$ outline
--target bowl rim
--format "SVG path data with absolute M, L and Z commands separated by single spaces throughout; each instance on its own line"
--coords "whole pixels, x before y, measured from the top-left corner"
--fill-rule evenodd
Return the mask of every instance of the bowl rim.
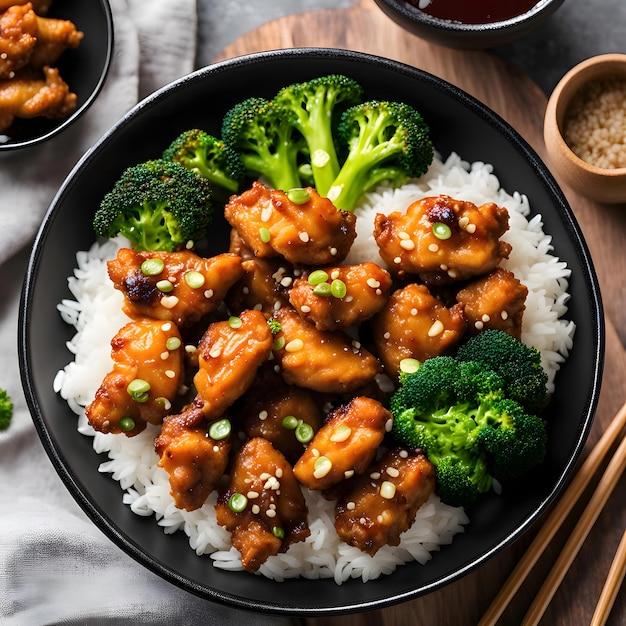
M 38 433 L 55 469 L 76 501 L 101 532 L 136 561 L 165 580 L 200 597 L 235 608 L 267 614 L 295 617 L 321 617 L 373 610 L 408 601 L 437 590 L 475 571 L 526 533 L 562 491 L 583 449 L 592 425 L 598 402 L 602 378 L 605 344 L 603 308 L 599 284 L 590 253 L 582 232 L 564 194 L 550 171 L 526 140 L 498 114 L 469 94 L 447 81 L 419 68 L 397 61 L 363 52 L 329 48 L 291 48 L 251 53 L 218 62 L 199 69 L 168 84 L 146 97 L 121 117 L 78 161 L 53 198 L 39 229 L 31 251 L 23 287 L 19 311 L 18 336 L 20 368 L 27 404 Z M 578 257 L 584 268 L 594 312 L 590 321 L 594 350 L 593 375 L 585 405 L 581 410 L 581 422 L 576 433 L 575 444 L 566 464 L 560 469 L 557 481 L 528 517 L 521 522 L 514 532 L 508 534 L 475 559 L 417 589 L 387 597 L 362 600 L 342 605 L 318 608 L 286 606 L 276 599 L 260 600 L 236 597 L 230 592 L 201 584 L 172 569 L 145 551 L 81 489 L 80 477 L 76 476 L 65 460 L 65 453 L 56 447 L 46 424 L 33 380 L 28 376 L 29 364 L 32 360 L 28 338 L 32 312 L 28 304 L 33 295 L 43 249 L 50 233 L 59 204 L 76 184 L 75 175 L 103 151 L 114 135 L 139 116 L 157 106 L 173 90 L 186 84 L 242 65 L 251 67 L 274 57 L 295 59 L 309 55 L 347 59 L 355 57 L 394 69 L 401 74 L 419 75 L 436 89 L 446 91 L 457 98 L 477 116 L 487 121 L 506 137 L 540 174 L 541 183 L 554 200 L 558 211 L 576 243 Z
M 437 31 L 452 33 L 474 33 L 483 34 L 487 32 L 507 30 L 526 23 L 538 17 L 552 8 L 554 4 L 560 4 L 565 0 L 539 0 L 527 11 L 511 18 L 504 20 L 474 24 L 440 18 L 429 15 L 416 6 L 411 4 L 406 0 L 375 0 L 378 4 L 383 4 L 412 23 L 431 28 Z
M 98 0 L 104 13 L 105 19 L 105 29 L 107 44 L 104 61 L 96 84 L 93 90 L 81 105 L 68 117 L 43 134 L 19 141 L 9 141 L 5 143 L 0 142 L 0 151 L 9 151 L 32 147 L 46 141 L 62 132 L 80 118 L 93 103 L 101 91 L 104 84 L 110 68 L 113 56 L 114 38 L 114 26 L 111 6 L 109 0 Z
M 546 145 L 547 149 L 559 150 L 567 159 L 577 167 L 591 175 L 612 179 L 626 176 L 626 166 L 618 168 L 602 168 L 586 161 L 573 152 L 566 142 L 563 135 L 563 126 L 564 118 L 567 108 L 578 91 L 590 81 L 597 79 L 602 75 L 594 72 L 599 68 L 606 67 L 608 73 L 614 74 L 610 68 L 622 67 L 624 76 L 626 79 L 626 53 L 606 53 L 587 58 L 571 68 L 559 81 L 550 95 L 545 112 L 544 125 L 545 130 L 551 129 L 555 131 L 551 136 L 552 141 L 556 142 L 552 146 Z

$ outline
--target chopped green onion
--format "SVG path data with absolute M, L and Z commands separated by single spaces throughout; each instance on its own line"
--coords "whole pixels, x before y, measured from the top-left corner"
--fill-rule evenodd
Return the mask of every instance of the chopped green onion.
M 176 350 L 181 346 L 181 340 L 177 337 L 169 337 L 166 341 L 166 348 L 171 351 Z
M 317 284 L 312 291 L 316 295 L 326 297 L 330 296 L 331 292 L 331 285 L 325 282 Z
M 212 423 L 209 427 L 208 434 L 210 438 L 217 441 L 225 439 L 230 435 L 231 431 L 231 422 L 227 419 L 223 418 Z
M 150 384 L 146 381 L 141 379 L 135 379 L 129 383 L 127 387 L 127 392 L 136 402 L 143 403 L 147 401 L 149 397 L 148 394 L 151 388 Z
M 239 317 L 235 316 L 231 316 L 228 320 L 229 326 L 234 329 L 237 329 L 242 327 L 242 321 Z
M 159 258 L 151 258 L 143 261 L 141 265 L 141 271 L 144 275 L 149 276 L 157 275 L 161 273 L 165 266 L 163 261 Z
M 235 493 L 231 495 L 228 501 L 228 506 L 231 511 L 238 513 L 244 511 L 247 505 L 248 501 L 247 497 L 240 493 Z
M 272 528 L 272 532 L 276 537 L 280 539 L 284 539 L 285 535 L 285 534 L 284 530 L 280 527 L 276 526 Z
M 262 242 L 267 243 L 269 242 L 271 237 L 270 232 L 267 228 L 263 227 L 262 227 L 260 228 L 259 229 L 259 235 L 261 239 Z
M 301 443 L 307 443 L 311 441 L 314 435 L 314 431 L 312 427 L 308 424 L 302 421 L 295 429 L 295 436 L 297 440 Z
M 330 291 L 332 295 L 336 298 L 340 299 L 346 296 L 347 290 L 347 286 L 341 279 L 336 279 L 332 281 L 330 287 Z
M 445 240 L 451 238 L 452 232 L 450 226 L 444 223 L 438 222 L 433 224 L 432 229 L 434 236 L 441 240 Z
M 309 274 L 308 279 L 308 283 L 312 285 L 317 285 L 323 283 L 327 281 L 329 277 L 326 271 L 322 270 L 315 270 Z
M 120 419 L 118 423 L 119 428 L 124 432 L 129 432 L 134 429 L 136 425 L 132 417 L 127 416 Z
M 279 336 L 274 342 L 272 348 L 274 350 L 281 350 L 285 345 L 285 340 L 284 336 Z
M 400 361 L 399 365 L 400 367 L 400 371 L 406 373 L 413 373 L 417 371 L 421 367 L 422 363 L 418 360 L 414 358 L 405 358 Z
M 204 275 L 199 272 L 191 270 L 185 273 L 185 281 L 190 288 L 195 289 L 200 288 L 204 285 L 205 281 Z
M 282 421 L 282 425 L 285 429 L 292 430 L 296 429 L 299 423 L 298 419 L 294 416 L 290 415 L 285 417 Z
M 170 292 L 174 289 L 174 285 L 168 280 L 161 280 L 156 283 L 157 290 L 158 289 L 162 292 L 166 293 Z
M 310 193 L 307 189 L 301 188 L 293 188 L 288 191 L 287 194 L 288 199 L 295 204 L 304 204 L 310 200 Z

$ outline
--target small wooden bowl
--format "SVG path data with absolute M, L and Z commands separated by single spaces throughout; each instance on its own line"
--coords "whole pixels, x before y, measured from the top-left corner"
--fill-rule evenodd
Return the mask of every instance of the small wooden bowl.
M 564 124 L 566 113 L 574 97 L 584 86 L 597 79 L 616 77 L 626 79 L 626 54 L 602 54 L 588 59 L 573 67 L 559 82 L 549 98 L 544 121 L 544 138 L 548 157 L 547 161 L 554 174 L 575 191 L 588 198 L 603 203 L 619 203 L 626 202 L 626 167 L 612 168 L 603 168 L 590 164 L 575 154 L 567 144 L 564 138 Z

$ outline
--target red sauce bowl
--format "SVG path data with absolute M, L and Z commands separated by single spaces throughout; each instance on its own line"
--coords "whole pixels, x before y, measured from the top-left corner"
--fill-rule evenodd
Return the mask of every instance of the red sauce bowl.
M 495 0 L 434 0 L 422 10 L 418 7 L 421 0 L 374 0 L 379 8 L 389 17 L 406 30 L 425 40 L 445 46 L 462 49 L 484 49 L 505 44 L 523 37 L 553 14 L 565 0 L 512 0 L 508 2 L 499 2 Z

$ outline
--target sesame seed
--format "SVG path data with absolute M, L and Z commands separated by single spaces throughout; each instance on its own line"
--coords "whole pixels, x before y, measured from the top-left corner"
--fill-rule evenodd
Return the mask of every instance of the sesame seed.
M 394 478 L 399 476 L 400 474 L 399 470 L 396 468 L 391 466 L 386 468 L 386 472 L 389 476 L 394 477 Z
M 355 502 L 351 501 L 346 504 L 346 509 L 349 510 L 354 510 L 356 506 Z
M 394 264 L 400 264 L 401 262 L 401 257 L 398 256 L 394 258 L 393 261 Z
M 329 250 L 331 256 L 336 256 L 338 252 L 338 249 L 335 247 L 331 247 Z
M 403 240 L 407 240 L 410 239 L 410 234 L 405 231 L 400 231 L 398 234 L 399 238 Z
M 310 238 L 308 233 L 306 232 L 300 232 L 298 236 L 301 241 L 305 243 L 309 242 Z
M 381 484 L 380 491 L 380 496 L 386 499 L 390 499 L 394 497 L 396 492 L 396 488 L 395 484 L 389 481 L 385 481 Z
M 381 475 L 380 472 L 374 472 L 370 473 L 370 478 L 374 480 L 378 480 L 379 479 Z
M 400 247 L 408 251 L 412 250 L 416 247 L 413 241 L 409 239 L 405 239 L 400 241 Z
M 434 243 L 432 243 L 428 246 L 428 250 L 434 253 L 435 251 L 436 253 L 439 249 L 439 248 L 438 244 Z
M 345 479 L 349 479 L 354 476 L 354 472 L 355 473 L 353 469 L 349 470 L 346 470 L 344 473 L 344 477 Z
M 292 282 L 293 282 L 293 278 L 289 276 L 287 276 L 281 279 L 280 283 L 283 287 L 287 287 L 291 286 Z
M 160 358 L 163 360 L 167 360 L 168 359 L 170 354 L 169 351 L 166 350 L 160 354 Z
M 307 313 L 311 312 L 311 307 L 307 305 L 303 305 L 301 308 L 301 312 L 303 313 Z
M 429 337 L 435 337 L 441 334 L 444 330 L 444 326 L 442 322 L 440 320 L 436 320 L 429 329 L 428 334 Z
M 254 504 L 251 509 L 252 513 L 256 515 L 259 514 L 260 510 L 260 508 L 258 505 Z
M 344 299 L 343 298 L 344 302 L 349 303 L 353 301 L 354 299 L 352 295 L 348 295 Z
M 487 314 L 483 314 L 485 315 L 482 315 L 481 319 L 484 323 L 488 323 L 490 320 L 491 319 L 489 315 Z
M 209 356 L 212 358 L 216 358 L 220 356 L 222 352 L 222 348 L 220 344 L 213 346 L 209 352 Z
M 246 495 L 249 500 L 255 499 L 259 497 L 259 493 L 255 491 L 251 490 L 246 494 Z
M 179 298 L 175 296 L 163 296 L 165 297 L 161 298 L 160 302 L 163 307 L 167 309 L 171 309 L 175 307 L 178 303 L 179 302 Z
M 508 318 L 508 313 L 506 310 L 502 310 L 504 311 L 501 311 L 500 316 L 502 320 L 507 320 Z
M 270 220 L 272 213 L 273 209 L 272 205 L 267 205 L 262 209 L 261 214 L 261 220 L 262 222 L 266 222 Z
M 262 421 L 266 420 L 268 416 L 268 412 L 266 410 L 262 410 L 259 414 L 258 416 L 261 421 Z
M 361 517 L 359 520 L 359 523 L 363 525 L 364 525 L 368 522 L 367 521 L 365 517 Z
M 283 474 L 283 472 L 282 468 L 277 468 L 275 474 L 277 478 L 282 478 Z
M 292 353 L 297 352 L 303 349 L 304 343 L 301 339 L 297 338 L 292 340 L 285 345 L 285 350 Z
M 376 289 L 380 287 L 380 281 L 377 281 L 379 280 L 373 278 L 369 278 L 368 280 L 367 278 L 366 284 L 370 287 L 374 289 Z
M 385 424 L 385 431 L 390 433 L 393 427 L 393 419 L 388 419 Z
M 176 377 L 176 372 L 172 370 L 166 370 L 165 373 L 166 377 L 173 379 Z
M 391 335 L 390 336 L 390 331 L 389 333 L 388 331 L 384 333 L 383 338 L 387 340 L 389 339 Z
M 210 299 L 214 294 L 214 292 L 212 289 L 208 289 L 204 291 L 204 296 L 206 299 Z M 245 287 L 244 290 L 246 289 Z
M 442 271 L 446 271 L 448 268 L 449 267 L 445 264 L 440 264 L 440 268 Z
M 248 287 L 246 286 L 245 285 L 242 289 L 242 291 L 244 295 L 248 295 L 250 291 Z M 206 293 L 205 291 L 205 297 L 206 295 L 207 291 Z M 211 296 L 206 296 L 209 297 Z
M 331 280 L 335 280 L 339 278 L 340 274 L 339 270 L 333 270 L 330 275 Z
M 317 457 L 321 456 L 320 455 L 320 453 L 318 449 L 316 448 L 312 448 L 311 452 L 312 456 Z
M 477 330 L 482 330 L 484 326 L 483 322 L 479 320 L 475 322 L 474 325 Z
M 464 228 L 469 224 L 469 217 L 465 216 L 461 216 L 463 217 L 459 218 L 458 223 L 459 227 Z
M 404 459 L 408 458 L 408 451 L 403 449 L 399 452 L 399 456 Z
M 380 514 L 376 517 L 378 524 L 382 524 L 384 520 L 383 516 Z
M 458 272 L 457 271 L 453 269 L 449 269 L 447 273 L 449 277 L 454 279 L 455 278 L 458 276 Z
M 162 324 L 161 329 L 165 332 L 169 332 L 172 328 L 172 324 L 169 322 L 165 322 L 167 323 Z
M 418 314 L 418 309 L 414 307 L 414 308 L 411 309 L 410 314 L 410 315 L 415 316 L 419 315 Z
M 465 229 L 468 233 L 472 234 L 476 232 L 476 228 L 477 228 L 475 224 L 470 223 L 470 224 L 467 225 Z

